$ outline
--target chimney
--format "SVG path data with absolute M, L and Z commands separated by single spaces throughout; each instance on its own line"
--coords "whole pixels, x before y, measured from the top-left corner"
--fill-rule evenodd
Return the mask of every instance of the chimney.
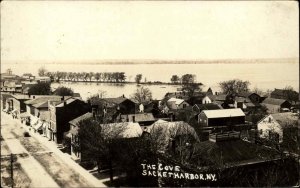
M 61 99 L 61 101 L 64 101 L 64 96 L 62 96 Z
M 127 115 L 126 118 L 126 122 L 129 122 L 129 115 Z
M 125 98 L 125 95 L 123 93 L 122 97 Z
M 132 121 L 135 122 L 135 116 L 133 114 L 132 119 Z
M 33 94 L 33 99 L 35 99 L 35 96 Z

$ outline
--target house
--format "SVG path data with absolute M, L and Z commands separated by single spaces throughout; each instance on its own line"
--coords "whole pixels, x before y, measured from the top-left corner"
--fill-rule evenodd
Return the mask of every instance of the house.
M 78 134 L 79 126 L 79 122 L 83 120 L 88 119 L 93 117 L 93 114 L 89 112 L 88 112 L 84 114 L 80 116 L 79 116 L 74 119 L 70 121 L 69 120 L 70 130 L 68 133 L 71 139 L 71 156 L 76 160 L 80 159 L 78 160 L 80 161 L 81 159 L 81 153 L 75 149 L 74 148 L 74 142 L 75 144 L 79 141 Z
M 188 106 L 190 105 L 185 101 L 186 100 L 175 98 L 170 98 L 167 102 L 167 107 L 172 110 L 183 109 L 187 107 Z
M 299 93 L 295 91 L 288 90 L 282 89 L 276 89 L 276 87 L 272 93 L 271 91 L 270 97 L 272 98 L 279 99 L 290 100 L 291 95 L 292 96 L 296 96 L 296 99 L 298 95 L 299 97 Z
M 11 107 L 10 107 L 12 111 L 10 112 L 13 114 L 15 114 L 15 117 L 20 118 L 20 114 L 24 112 L 26 112 L 26 106 L 25 102 L 30 99 L 28 95 L 22 95 L 16 94 L 18 95 L 11 95 L 11 98 L 8 99 L 8 102 Z
M 139 125 L 143 127 L 146 126 L 150 125 L 156 121 L 152 113 L 140 113 L 138 114 L 129 114 L 121 115 L 119 121 L 120 122 L 130 122 L 139 123 Z
M 280 112 L 285 109 L 290 109 L 291 107 L 291 103 L 286 100 L 282 99 L 268 98 L 266 98 L 263 102 L 262 100 L 262 105 L 266 106 L 266 109 L 267 107 L 269 113 L 276 113 Z
M 190 105 L 199 104 L 207 104 L 212 102 L 211 97 L 210 99 L 209 95 L 207 95 L 203 93 L 201 94 L 195 95 L 189 98 L 187 101 Z
M 91 108 L 90 105 L 79 99 L 72 97 L 64 99 L 63 96 L 61 100 L 62 101 L 49 101 L 48 105 L 50 113 L 50 118 L 49 133 L 50 139 L 55 141 L 56 143 L 60 143 L 62 142 L 64 133 L 69 131 L 70 127 L 69 126 L 69 121 L 90 111 Z
M 97 109 L 97 111 L 102 113 L 102 111 L 113 109 L 117 110 L 119 113 L 124 114 L 130 114 L 135 113 L 136 104 L 131 100 L 123 96 L 115 98 L 103 98 L 95 97 L 90 100 L 90 103 L 93 108 Z
M 209 104 L 195 104 L 192 108 L 192 110 L 198 114 L 204 110 L 213 110 L 222 109 L 222 107 L 220 105 L 212 103 L 207 103 Z
M 180 92 L 170 92 L 166 93 L 164 98 L 170 99 L 171 98 L 175 98 L 187 100 L 189 99 L 189 97 L 187 93 L 183 91 L 178 91 Z
M 40 77 L 35 77 L 35 80 L 39 83 L 47 83 L 51 82 L 51 81 L 50 77 L 46 76 L 38 76 Z
M 198 123 L 203 126 L 209 127 L 214 126 L 229 126 L 236 125 L 245 124 L 245 115 L 243 111 L 241 109 L 237 108 L 238 109 L 228 109 L 208 110 L 203 110 L 198 116 Z
M 252 92 L 241 92 L 237 94 L 237 97 L 241 97 L 247 99 L 249 99 L 253 104 L 257 104 L 260 103 L 261 96 L 256 93 Z
M 1 83 L 4 85 L 1 85 L 1 92 L 8 92 L 15 93 L 16 91 L 16 85 L 15 81 L 5 81 Z
M 257 103 L 254 104 L 249 98 L 241 97 L 235 97 L 233 106 L 236 108 L 239 108 L 243 110 L 244 111 L 248 111 L 256 107 L 258 107 L 259 104 Z
M 145 134 L 143 135 L 146 137 L 151 135 L 150 139 L 153 139 L 152 142 L 156 142 L 158 147 L 158 151 L 164 152 L 168 150 L 169 148 L 173 152 L 175 152 L 176 148 L 182 146 L 182 143 L 185 147 L 193 143 L 198 142 L 199 142 L 199 139 L 197 134 L 193 127 L 192 127 L 187 123 L 183 121 L 177 121 L 169 122 L 162 120 L 161 120 L 156 121 L 156 122 L 144 129 Z
M 292 125 L 297 126 L 297 124 L 298 116 L 290 112 L 285 112 L 287 113 L 276 113 L 268 115 L 261 119 L 257 124 L 257 128 L 259 135 L 259 137 L 266 139 L 272 140 L 279 143 L 282 143 L 284 139 L 284 131 L 291 127 Z
M 49 104 L 49 101 L 55 101 L 57 102 L 62 100 L 62 96 L 50 95 L 32 95 L 30 100 L 25 101 L 24 103 L 26 106 L 26 113 L 28 113 L 24 115 L 29 115 L 30 119 L 30 125 L 36 130 L 42 130 L 47 124 L 49 127 L 50 114 L 48 102 Z M 47 129 L 42 132 L 43 133 L 49 137 L 50 133 Z
M 12 97 L 12 94 L 6 93 L 1 92 L 1 98 L 0 96 L 1 102 L 1 106 L 2 110 L 7 111 L 8 111 L 9 107 L 7 102 L 9 102 L 7 100 Z
M 13 80 L 17 78 L 18 76 L 14 74 L 13 74 L 11 69 L 7 69 L 5 73 L 2 73 L 0 74 L 1 80 Z
M 102 124 L 98 125 L 102 127 L 102 133 L 105 137 L 106 139 L 110 139 L 114 140 L 123 139 L 127 140 L 128 139 L 137 138 L 141 136 L 143 132 L 139 124 L 138 123 L 130 122 L 119 122 L 121 123 L 116 123 Z M 72 153 L 73 159 L 74 157 L 76 161 L 81 162 L 88 161 L 89 159 L 87 155 L 86 156 L 85 151 L 81 148 L 77 151 L 73 149 L 72 148 Z M 80 140 L 78 137 L 78 130 L 81 128 L 77 126 L 77 128 L 72 128 L 70 131 L 72 135 L 72 138 L 71 147 L 75 147 L 79 145 L 80 145 Z M 86 114 L 80 118 L 79 119 L 88 118 L 86 117 L 91 115 L 92 114 Z M 77 120 L 74 121 L 78 121 L 78 119 Z

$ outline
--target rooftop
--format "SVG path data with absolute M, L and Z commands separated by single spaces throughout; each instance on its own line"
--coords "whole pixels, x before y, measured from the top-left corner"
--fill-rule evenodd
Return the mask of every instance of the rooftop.
M 138 123 L 130 122 L 123 122 L 121 123 L 117 123 L 101 124 L 99 125 L 103 128 L 104 134 L 105 132 L 107 133 L 106 135 L 108 138 L 113 136 L 114 133 L 111 132 L 115 132 L 115 135 L 116 133 L 118 137 L 123 138 L 129 138 L 140 137 L 142 134 L 142 129 Z M 110 134 L 111 133 L 113 134 Z
M 182 99 L 175 98 L 171 98 L 166 102 L 175 102 L 176 105 L 179 105 L 183 102 L 185 101 Z
M 213 110 L 222 109 L 222 107 L 220 105 L 212 103 L 207 103 L 209 104 L 195 104 L 194 106 L 198 107 L 199 109 L 206 110 Z
M 53 101 L 60 101 L 62 97 L 61 96 L 51 95 L 45 95 L 41 96 L 35 96 L 35 99 L 33 99 L 23 102 L 26 104 L 31 105 L 40 104 L 46 102 L 48 102 L 48 100 Z
M 279 113 L 271 114 L 271 115 L 281 126 L 285 126 L 291 124 L 298 126 L 297 125 L 297 120 L 299 119 L 297 115 L 291 112 L 286 112 L 284 113 Z
M 210 110 L 204 110 L 200 113 L 204 113 L 207 117 L 208 118 L 217 118 L 234 117 L 245 116 L 244 112 L 239 108 L 235 108 L 237 109 L 226 109 Z
M 152 113 L 142 113 L 138 114 L 135 114 L 121 115 L 121 120 L 122 122 L 126 122 L 128 118 L 128 121 L 131 122 L 133 121 L 133 117 L 134 117 L 136 122 L 154 121 L 155 121 L 155 119 Z
M 284 103 L 285 102 L 287 101 L 283 99 L 268 98 L 266 98 L 266 99 L 262 101 L 262 103 L 267 104 L 280 105 Z
M 93 117 L 92 113 L 88 112 L 84 114 L 68 122 L 70 123 L 70 124 L 78 126 L 78 123 L 83 120 L 86 119 Z

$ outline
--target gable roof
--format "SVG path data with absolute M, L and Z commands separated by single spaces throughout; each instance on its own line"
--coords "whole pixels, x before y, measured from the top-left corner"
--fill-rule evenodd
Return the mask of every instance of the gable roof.
M 93 117 L 92 113 L 88 112 L 84 114 L 68 122 L 70 123 L 70 124 L 78 126 L 78 123 L 83 120 L 86 119 Z
M 193 127 L 191 126 L 187 123 L 183 121 L 166 122 L 164 121 L 156 121 L 156 122 L 149 126 L 145 128 L 145 132 L 147 132 L 151 134 L 160 142 L 159 146 L 161 147 L 160 149 L 164 150 L 168 144 L 170 139 L 171 138 L 175 138 L 176 136 L 183 135 L 192 135 L 195 139 L 195 140 L 199 141 L 199 138 Z
M 177 105 L 179 105 L 185 101 L 182 99 L 175 98 L 171 98 L 166 102 L 173 102 Z
M 226 100 L 226 96 L 228 95 L 225 94 L 220 94 L 216 95 L 206 95 L 213 101 L 225 101 Z
M 260 96 L 256 93 L 252 92 L 248 92 L 244 91 L 245 92 L 239 92 L 237 95 L 241 97 L 245 97 L 246 98 L 253 94 Z
M 222 109 L 222 107 L 220 105 L 212 103 L 207 103 L 209 104 L 195 104 L 194 106 L 198 107 L 199 109 L 206 110 L 213 110 Z
M 28 105 L 32 105 L 39 104 L 46 102 L 48 102 L 48 100 L 53 101 L 60 101 L 62 97 L 60 96 L 53 95 L 50 95 L 46 96 L 38 96 L 37 98 L 25 101 L 24 103 Z
M 73 103 L 73 102 L 78 100 L 79 101 L 83 101 L 77 98 L 71 97 L 64 100 L 65 101 L 60 101 L 60 103 L 56 104 L 56 107 L 64 107 L 64 105 L 68 105 L 72 103 Z
M 103 129 L 104 133 L 108 133 L 105 135 L 108 137 L 112 137 L 111 133 L 110 135 L 109 133 L 112 131 L 116 131 L 120 130 L 120 134 L 118 134 L 119 137 L 124 138 L 131 138 L 140 137 L 142 134 L 142 129 L 138 123 L 130 122 L 120 122 L 122 123 L 118 123 L 100 124 L 100 125 Z
M 266 99 L 262 101 L 262 103 L 267 104 L 280 105 L 284 103 L 284 102 L 288 102 L 286 100 L 282 99 L 268 98 L 266 98 Z
M 36 108 L 47 108 L 48 106 L 48 101 L 44 102 L 43 102 L 31 105 L 34 106 Z
M 135 117 L 135 121 L 138 122 L 153 121 L 155 121 L 155 119 L 152 113 L 142 113 L 138 114 L 135 114 L 121 115 L 121 120 L 122 122 L 126 122 L 128 117 L 128 121 L 131 122 L 133 121 L 133 117 Z
M 29 99 L 31 98 L 27 95 L 17 94 L 11 96 L 14 97 L 14 98 L 20 100 L 25 99 Z
M 251 100 L 247 97 L 236 97 L 235 100 L 237 102 L 250 103 L 251 103 Z
M 271 114 L 272 117 L 282 126 L 286 126 L 290 124 L 293 124 L 297 126 L 297 124 L 298 116 L 290 112 L 287 112 L 283 113 L 279 113 Z
M 245 116 L 244 112 L 239 108 L 234 108 L 236 109 L 227 109 L 211 110 L 204 110 L 200 113 L 204 113 L 205 114 L 207 118 L 217 118 L 234 117 Z

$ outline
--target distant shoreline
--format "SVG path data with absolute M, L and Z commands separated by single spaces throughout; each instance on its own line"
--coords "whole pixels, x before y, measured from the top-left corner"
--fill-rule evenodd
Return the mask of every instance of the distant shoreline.
M 89 81 L 88 79 L 88 81 L 80 80 L 76 81 L 78 80 L 71 80 L 73 81 L 67 80 L 61 80 L 58 82 L 50 82 L 53 83 L 69 83 L 67 82 L 76 83 L 100 83 L 117 84 L 128 84 L 145 85 L 170 85 L 179 86 L 183 84 L 181 83 L 176 83 L 162 82 L 158 81 L 150 82 L 143 82 L 137 83 L 132 81 L 116 82 L 99 81 L 93 80 Z M 198 84 L 203 85 L 202 83 L 198 83 Z
M 43 64 L 73 64 L 78 65 L 82 64 L 97 65 L 119 65 L 123 64 L 123 65 L 154 64 L 159 64 L 157 65 L 164 64 L 251 64 L 272 63 L 299 63 L 299 58 L 262 58 L 260 59 L 220 59 L 212 60 L 214 59 L 184 60 L 162 60 L 140 59 L 136 59 L 130 60 L 126 59 L 122 60 L 118 60 L 110 59 L 105 60 L 83 61 L 79 62 L 75 60 L 74 61 L 62 62 L 45 62 L 44 60 Z M 15 62 L 12 61 L 8 62 L 3 62 L 1 63 L 8 64 L 12 63 L 15 64 L 23 64 L 27 62 L 23 62 L 17 61 Z M 40 64 L 43 62 L 41 61 L 31 61 L 30 65 L 31 64 Z

